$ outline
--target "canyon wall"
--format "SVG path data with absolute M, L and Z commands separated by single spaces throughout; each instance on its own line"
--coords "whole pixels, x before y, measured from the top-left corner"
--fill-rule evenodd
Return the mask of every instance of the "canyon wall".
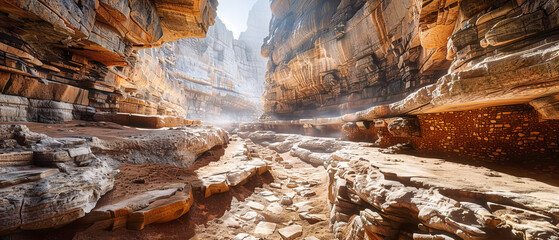
M 71 1 L 63 0 L 50 1 L 28 0 L 17 1 L 1 1 L 0 34 L 0 73 L 2 121 L 26 121 L 57 122 L 75 119 L 92 120 L 96 112 L 126 112 L 128 103 L 137 105 L 137 110 L 128 113 L 155 114 L 181 116 L 181 108 L 151 99 L 130 96 L 125 86 L 120 84 L 131 78 L 130 68 L 137 65 L 137 48 L 160 46 L 163 42 L 176 40 L 187 37 L 204 37 L 209 27 L 213 25 L 216 13 L 217 1 L 213 0 L 190 1 L 106 0 L 99 1 L 87 0 Z
M 156 124 L 146 123 L 141 126 L 173 126 L 188 123 L 181 118 L 201 120 L 231 119 L 240 115 L 245 120 L 256 119 L 261 113 L 259 99 L 263 91 L 260 87 L 264 81 L 265 61 L 259 54 L 262 40 L 268 33 L 268 22 L 271 14 L 267 2 L 263 1 L 251 10 L 249 27 L 240 40 L 236 40 L 220 21 L 214 28 L 217 0 L 189 1 L 118 0 L 108 1 L 38 1 L 16 1 L 2 1 L 0 21 L 0 121 L 13 121 L 61 122 L 75 119 L 84 120 L 114 121 L 123 124 L 131 122 L 160 122 Z M 142 115 L 158 115 L 175 116 L 155 120 L 147 119 Z M 195 37 L 204 39 L 183 39 L 189 37 Z
M 528 165 L 535 155 L 554 164 L 559 154 L 555 128 L 559 122 L 558 106 L 559 80 L 558 67 L 559 33 L 559 2 L 555 0 L 515 1 L 500 0 L 424 1 L 313 1 L 275 0 L 270 3 L 273 15 L 270 34 L 262 48 L 262 54 L 269 57 L 266 85 L 264 113 L 261 123 L 245 124 L 243 130 L 270 130 L 291 133 L 304 131 L 307 135 L 344 137 L 349 140 L 376 142 L 381 148 L 407 143 L 420 153 L 449 155 L 491 161 L 519 160 Z
M 249 13 L 248 28 L 237 40 L 221 21 L 217 19 L 216 24 L 210 28 L 206 37 L 198 39 L 192 38 L 165 43 L 162 47 L 139 50 L 139 64 L 132 70 L 134 75 L 125 83 L 130 95 L 140 99 L 152 98 L 156 101 L 164 100 L 166 104 L 177 108 L 190 119 L 213 121 L 251 121 L 256 119 L 262 114 L 260 98 L 263 92 L 263 86 L 266 67 L 266 59 L 260 56 L 260 46 L 263 40 L 268 33 L 268 23 L 271 13 L 268 4 L 265 0 L 260 0 Z M 138 107 L 134 103 L 120 104 L 122 113 L 134 111 Z
M 317 0 L 313 1 L 275 0 L 270 3 L 273 14 L 269 39 L 262 47 L 262 54 L 269 57 L 265 111 L 268 117 L 279 119 L 293 119 L 311 117 L 338 116 L 368 109 L 360 119 L 400 115 L 465 110 L 491 106 L 530 103 L 549 117 L 556 116 L 556 97 L 544 98 L 557 94 L 557 56 L 558 2 L 553 0 L 522 1 L 491 0 L 479 1 L 470 0 L 430 1 L 377 1 Z M 374 114 L 370 108 L 378 105 Z

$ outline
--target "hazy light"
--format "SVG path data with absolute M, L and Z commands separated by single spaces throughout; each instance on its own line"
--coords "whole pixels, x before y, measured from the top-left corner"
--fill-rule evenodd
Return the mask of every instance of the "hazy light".
M 217 11 L 218 16 L 226 26 L 230 30 L 232 31 L 235 38 L 238 39 L 239 35 L 247 29 L 247 20 L 249 11 L 257 0 L 220 0 L 219 5 Z

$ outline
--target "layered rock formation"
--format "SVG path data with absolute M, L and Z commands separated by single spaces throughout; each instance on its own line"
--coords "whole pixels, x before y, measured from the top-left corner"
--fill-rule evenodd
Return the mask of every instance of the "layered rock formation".
M 191 125 L 182 126 L 163 131 L 151 131 L 146 133 L 138 132 L 133 133 L 121 132 L 116 132 L 122 134 L 120 137 L 107 139 L 96 139 L 92 144 L 92 148 L 98 155 L 124 163 L 144 164 L 147 163 L 158 163 L 182 167 L 187 167 L 193 164 L 200 155 L 215 147 L 219 147 L 227 145 L 229 138 L 228 133 L 222 129 L 209 126 Z
M 234 39 L 233 35 L 219 19 L 214 26 L 210 28 L 206 38 L 200 39 L 182 39 L 178 41 L 166 43 L 160 48 L 147 49 L 139 51 L 140 62 L 134 70 L 134 77 L 125 83 L 130 95 L 138 98 L 147 97 L 164 99 L 170 105 L 180 109 L 190 119 L 213 121 L 251 121 L 257 119 L 261 114 L 261 103 L 259 99 L 263 92 L 266 60 L 260 56 L 259 52 L 263 39 L 268 33 L 268 23 L 271 13 L 266 1 L 262 0 L 257 2 L 249 14 L 248 29 L 240 35 L 239 40 Z M 130 111 L 137 106 L 133 103 L 129 103 L 123 111 Z
M 498 105 L 530 103 L 548 119 L 553 118 L 556 107 L 554 96 L 557 92 L 557 58 L 554 54 L 557 50 L 557 1 L 548 0 L 528 1 L 390 1 L 302 1 L 274 0 L 271 4 L 274 15 L 271 26 L 269 41 L 263 45 L 262 54 L 269 57 L 265 111 L 278 118 L 293 118 L 341 115 L 371 108 L 355 117 L 348 117 L 347 121 L 369 120 L 389 116 L 463 110 Z
M 556 139 L 558 78 L 557 69 L 558 34 L 559 24 L 557 18 L 559 3 L 555 1 L 358 1 L 309 1 L 305 2 L 276 0 L 271 2 L 273 16 L 269 38 L 262 48 L 262 54 L 269 57 L 263 121 L 257 124 L 246 124 L 245 129 L 268 130 L 284 132 L 302 131 L 308 135 L 345 137 L 350 140 L 375 142 L 384 148 L 399 144 L 408 144 L 422 153 L 468 157 L 493 162 L 513 159 L 526 163 L 535 156 L 553 162 L 559 155 L 559 144 Z
M 1 10 L 6 13 L 2 20 L 2 39 L 0 51 L 4 52 L 0 77 L 2 118 L 6 121 L 21 121 L 60 122 L 74 119 L 93 120 L 96 112 L 123 113 L 146 115 L 167 115 L 200 120 L 224 120 L 240 116 L 249 121 L 260 115 L 260 97 L 263 90 L 260 86 L 264 80 L 265 63 L 258 53 L 263 39 L 267 34 L 268 22 L 271 12 L 264 0 L 251 11 L 249 28 L 243 35 L 241 40 L 236 40 L 220 21 L 213 29 L 217 1 L 152 1 L 148 0 L 130 1 L 90 1 L 78 2 L 61 0 L 47 3 L 37 1 L 6 3 Z M 169 42 L 189 37 L 207 37 L 203 39 L 194 39 Z M 95 120 L 111 120 L 112 117 L 101 117 Z M 161 48 L 139 50 L 159 45 Z M 171 127 L 177 124 L 163 124 Z
M 222 129 L 206 126 L 192 125 L 166 130 L 157 130 L 149 131 L 126 128 L 116 124 L 83 123 L 79 125 L 71 124 L 61 124 L 59 130 L 54 130 L 56 138 L 31 131 L 24 125 L 0 125 L 0 200 L 0 220 L 0 235 L 27 230 L 49 229 L 62 227 L 79 219 L 80 223 L 95 223 L 95 228 L 109 228 L 114 229 L 127 226 L 131 229 L 143 229 L 147 224 L 167 222 L 186 214 L 193 203 L 192 188 L 197 191 L 207 191 L 209 195 L 224 191 L 220 186 L 235 186 L 243 183 L 256 173 L 262 173 L 268 170 L 267 163 L 257 159 L 250 158 L 246 149 L 237 149 L 234 156 L 246 156 L 235 164 L 229 163 L 225 173 L 222 168 L 204 168 L 204 176 L 198 176 L 189 170 L 189 181 L 166 183 L 161 188 L 147 189 L 131 196 L 124 192 L 119 200 L 109 205 L 101 198 L 113 189 L 115 178 L 119 172 L 118 167 L 124 164 L 134 164 L 157 163 L 165 168 L 180 169 L 192 166 L 201 155 L 213 148 L 221 148 L 229 142 L 228 134 Z M 225 175 L 226 182 L 219 182 L 214 179 Z M 36 129 L 44 130 L 48 127 L 31 125 Z M 230 153 L 223 161 L 229 161 Z M 76 135 L 81 137 L 69 137 Z
M 126 86 L 121 84 L 133 76 L 128 67 L 134 67 L 137 60 L 136 48 L 159 46 L 164 42 L 187 37 L 204 37 L 208 29 L 214 22 L 217 0 L 191 1 L 152 1 L 148 0 L 128 1 L 117 0 L 113 1 L 68 1 L 64 0 L 50 1 L 29 0 L 31 1 L 2 1 L 0 9 L 2 13 L 0 32 L 0 73 L 2 119 L 6 121 L 29 121 L 56 122 L 77 119 L 91 120 L 95 112 L 118 112 L 183 116 L 181 107 L 172 106 L 172 102 L 147 96 L 129 96 Z
M 84 138 L 51 138 L 45 135 L 32 132 L 24 125 L 0 125 L 2 147 L 0 154 L 0 195 L 2 200 L 0 204 L 0 234 L 23 230 L 33 230 L 60 227 L 82 217 L 92 209 L 101 196 L 113 188 L 113 179 L 116 172 L 104 161 L 93 155 Z
M 338 141 L 330 138 L 321 138 L 266 132 L 238 133 L 277 151 L 289 153 L 311 163 L 324 164 L 329 174 L 328 196 L 331 212 L 330 217 L 330 227 L 337 239 L 419 239 L 559 239 L 558 216 L 559 204 L 556 197 L 559 192 L 557 187 L 537 181 L 531 178 L 523 178 L 482 167 L 475 167 L 446 161 L 441 159 L 416 157 L 402 154 L 384 154 L 369 144 Z M 308 152 L 302 155 L 301 151 Z

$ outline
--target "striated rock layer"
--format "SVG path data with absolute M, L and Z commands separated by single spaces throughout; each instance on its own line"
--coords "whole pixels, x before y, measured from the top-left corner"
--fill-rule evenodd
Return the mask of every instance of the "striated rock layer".
M 474 0 L 428 1 L 384 1 L 368 0 L 352 1 L 340 0 L 336 1 L 318 0 L 308 1 L 274 0 L 271 4 L 273 15 L 269 39 L 262 47 L 262 55 L 269 57 L 265 111 L 270 117 L 289 118 L 336 116 L 363 110 L 357 114 L 345 117 L 347 121 L 369 120 L 405 114 L 417 114 L 465 110 L 492 106 L 529 103 L 548 119 L 556 118 L 557 73 L 558 19 L 559 2 L 552 0 L 516 1 L 496 0 L 478 1 Z
M 516 160 L 528 164 L 535 158 L 555 164 L 559 156 L 559 141 L 557 137 L 559 78 L 558 70 L 559 34 L 559 2 L 554 0 L 525 1 L 521 0 L 383 1 L 370 0 L 354 1 L 303 1 L 275 0 L 270 2 L 273 14 L 270 35 L 262 48 L 262 55 L 269 57 L 263 118 L 260 123 L 243 125 L 244 130 L 269 130 L 291 133 L 303 132 L 307 135 L 343 137 L 348 140 L 375 142 L 381 147 L 401 146 L 412 147 L 420 153 L 474 158 L 490 162 Z
M 34 230 L 58 228 L 78 220 L 78 224 L 95 223 L 91 227 L 95 229 L 114 229 L 123 227 L 139 230 L 152 223 L 162 223 L 174 220 L 188 212 L 194 200 L 192 191 L 203 191 L 207 196 L 225 191 L 231 187 L 246 183 L 248 178 L 257 173 L 261 174 L 269 170 L 267 162 L 249 156 L 245 146 L 240 143 L 233 144 L 237 148 L 229 148 L 232 152 L 224 156 L 219 167 L 202 166 L 195 160 L 210 149 L 222 149 L 229 141 L 229 136 L 223 129 L 207 126 L 193 125 L 161 130 L 140 130 L 111 123 L 97 123 L 83 122 L 77 125 L 73 123 L 58 124 L 58 129 L 49 130 L 48 124 L 28 123 L 31 128 L 58 137 L 52 137 L 31 131 L 26 125 L 0 125 L 0 236 L 25 230 Z M 161 172 L 148 174 L 169 176 L 165 171 L 181 169 L 187 171 L 188 182 L 177 178 L 169 183 L 162 182 L 158 188 L 145 187 L 138 193 L 130 194 L 126 188 L 114 189 L 116 178 L 129 178 L 120 174 L 118 168 L 135 164 L 140 168 L 150 164 L 159 166 Z M 109 203 L 103 200 L 106 194 L 112 199 Z M 146 181 L 132 183 L 139 186 Z M 113 202 L 115 195 L 122 194 Z M 229 161 L 237 156 L 235 163 Z
M 34 230 L 60 227 L 82 217 L 87 213 L 92 210 L 101 196 L 113 188 L 114 171 L 107 163 L 93 155 L 85 139 L 81 138 L 51 138 L 45 135 L 32 132 L 24 125 L 0 125 L 0 141 L 2 145 L 0 152 L 0 220 L 0 235 L 21 230 Z
M 134 77 L 134 71 L 129 70 L 137 65 L 138 59 L 137 49 L 158 46 L 165 42 L 188 37 L 204 37 L 214 21 L 217 5 L 217 0 L 183 0 L 177 1 L 155 0 L 81 0 L 77 1 L 67 0 L 44 1 L 36 0 L 18 0 L 14 1 L 0 1 L 0 82 L 0 109 L 3 121 L 24 121 L 57 122 L 75 119 L 84 120 L 92 120 L 95 112 L 119 112 L 152 115 L 169 115 L 186 117 L 184 107 L 171 100 L 152 95 L 128 94 L 134 90 L 125 83 Z M 149 88 L 159 88 L 155 83 Z

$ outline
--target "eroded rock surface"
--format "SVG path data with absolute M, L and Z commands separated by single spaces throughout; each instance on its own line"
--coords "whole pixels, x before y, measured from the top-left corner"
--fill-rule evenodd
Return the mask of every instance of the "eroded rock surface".
M 186 118 L 198 120 L 215 120 L 232 119 L 237 116 L 246 120 L 256 119 L 260 114 L 260 97 L 262 93 L 266 63 L 259 53 L 262 40 L 268 33 L 268 21 L 271 14 L 266 1 L 260 1 L 250 13 L 249 27 L 240 40 L 236 40 L 220 21 L 213 27 L 216 15 L 217 0 L 155 1 L 151 0 L 77 1 L 59 0 L 46 2 L 34 0 L 30 1 L 3 1 L 0 12 L 4 13 L 0 19 L 0 50 L 3 54 L 0 58 L 0 106 L 2 121 L 30 121 L 54 123 L 72 120 L 112 121 L 126 125 L 124 114 L 132 114 L 136 120 L 149 123 L 139 127 L 173 127 L 182 125 Z M 182 39 L 189 37 L 199 37 L 204 39 Z M 161 47 L 156 49 L 144 49 L 151 47 Z
M 293 146 L 304 147 L 306 142 L 316 142 L 315 147 L 306 149 L 316 154 L 328 153 L 324 166 L 328 169 L 329 177 L 328 197 L 331 208 L 330 226 L 338 239 L 384 239 L 388 238 L 411 239 L 554 239 L 559 238 L 558 218 L 559 203 L 557 199 L 559 192 L 557 187 L 529 178 L 519 177 L 482 167 L 476 167 L 446 161 L 441 159 L 425 158 L 399 154 L 385 154 L 372 147 L 363 144 L 347 142 L 334 145 L 324 144 L 334 139 L 315 138 L 303 136 L 282 134 L 274 138 L 274 132 L 254 132 L 241 135 L 263 143 L 262 139 L 266 139 L 265 145 L 270 147 L 275 144 L 287 142 Z
M 533 1 L 478 1 L 474 0 L 452 1 L 329 1 L 325 0 L 303 1 L 275 0 L 271 4 L 273 15 L 269 39 L 262 47 L 262 54 L 269 57 L 265 111 L 269 117 L 296 119 L 309 117 L 338 116 L 363 110 L 354 115 L 343 116 L 346 121 L 369 120 L 406 114 L 415 114 L 464 110 L 483 107 L 527 103 L 533 100 L 557 93 L 557 34 L 545 34 L 554 31 L 559 27 L 557 20 L 558 1 L 539 0 Z M 551 117 L 553 107 L 548 107 L 546 115 Z
M 171 115 L 184 117 L 182 108 L 172 105 L 177 103 L 163 97 L 146 95 L 139 96 L 127 94 L 132 90 L 125 83 L 134 77 L 134 72 L 129 70 L 138 64 L 137 48 L 160 46 L 163 42 L 172 41 L 188 37 L 204 37 L 214 21 L 218 1 L 212 0 L 158 1 L 146 0 L 105 0 L 101 1 L 85 0 L 76 1 L 66 0 L 45 1 L 33 0 L 1 1 L 0 51 L 3 53 L 0 59 L 0 83 L 4 97 L 1 106 L 4 121 L 23 121 L 56 122 L 72 120 L 91 120 L 95 112 L 120 112 L 153 115 Z M 153 83 L 152 88 L 158 88 L 157 83 Z
M 191 166 L 187 168 L 167 166 L 160 163 L 142 164 L 126 164 L 119 167 L 122 171 L 116 178 L 115 190 L 104 196 L 100 200 L 96 207 L 79 222 L 86 223 L 94 223 L 87 229 L 76 237 L 82 238 L 89 234 L 107 230 L 114 231 L 119 229 L 140 230 L 152 223 L 165 223 L 180 218 L 194 207 L 198 207 L 206 198 L 215 199 L 214 195 L 222 194 L 243 186 L 252 179 L 265 173 L 270 169 L 269 162 L 252 155 L 246 142 L 235 138 L 226 148 L 215 148 L 209 151 Z M 212 208 L 224 207 L 216 203 Z M 194 229 L 192 225 L 186 228 Z
M 0 125 L 1 136 L 0 141 L 5 145 L 0 151 L 0 217 L 0 234 L 4 234 L 24 230 L 35 230 L 60 227 L 84 216 L 91 211 L 101 196 L 113 188 L 113 180 L 115 173 L 109 165 L 92 154 L 88 143 L 83 138 L 52 138 L 45 135 L 32 132 L 24 125 Z

